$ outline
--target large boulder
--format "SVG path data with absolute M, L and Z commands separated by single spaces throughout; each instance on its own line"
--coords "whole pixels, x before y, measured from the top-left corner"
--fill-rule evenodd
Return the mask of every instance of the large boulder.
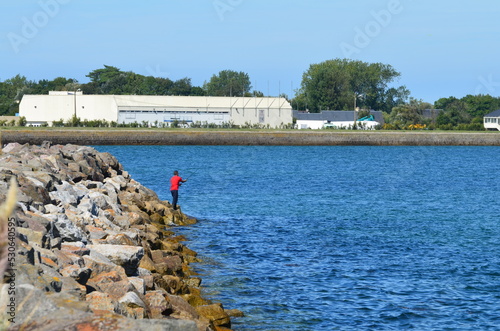
M 212 304 L 208 305 L 196 307 L 196 311 L 202 316 L 210 320 L 215 326 L 230 327 L 231 325 L 230 316 L 224 311 L 222 304 Z
M 104 256 L 114 263 L 124 268 L 127 275 L 132 276 L 137 274 L 137 269 L 144 254 L 144 247 L 121 245 L 117 245 L 103 244 L 101 245 L 90 245 L 86 246 L 92 251 L 94 251 Z

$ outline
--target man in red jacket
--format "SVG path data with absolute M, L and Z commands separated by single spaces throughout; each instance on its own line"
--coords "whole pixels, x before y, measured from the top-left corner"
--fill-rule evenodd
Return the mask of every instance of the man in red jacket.
M 183 179 L 178 175 L 178 171 L 177 170 L 173 172 L 174 176 L 170 178 L 170 182 L 171 186 L 170 187 L 170 191 L 173 199 L 172 203 L 174 211 L 175 210 L 177 209 L 178 195 L 179 185 L 180 187 L 182 182 L 183 183 L 187 181 L 187 179 Z

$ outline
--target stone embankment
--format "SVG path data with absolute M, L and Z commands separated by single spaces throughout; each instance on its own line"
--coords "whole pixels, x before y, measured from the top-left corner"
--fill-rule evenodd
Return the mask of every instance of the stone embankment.
M 178 210 L 173 210 L 168 202 L 159 200 L 156 194 L 133 179 L 110 153 L 98 153 L 94 148 L 72 145 L 52 145 L 46 142 L 40 146 L 11 143 L 4 147 L 0 156 L 0 202 L 5 200 L 9 181 L 14 177 L 18 184 L 18 207 L 12 217 L 17 223 L 17 234 L 15 263 L 6 272 L 0 298 L 0 312 L 11 330 L 225 330 L 230 327 L 230 316 L 239 312 L 226 311 L 221 304 L 207 302 L 200 294 L 200 280 L 189 264 L 198 261 L 196 253 L 181 243 L 186 239 L 172 231 L 174 226 L 192 224 L 197 221 Z
M 82 145 L 266 145 L 315 146 L 355 145 L 376 146 L 445 146 L 449 145 L 464 146 L 500 146 L 500 132 L 468 132 L 446 131 L 352 131 L 304 130 L 291 130 L 285 131 L 273 130 L 265 131 L 221 130 L 191 130 L 177 129 L 173 130 L 155 129 L 78 129 L 40 129 L 6 130 L 1 131 L 1 139 L 4 144 L 12 142 L 37 144 L 41 144 L 44 140 L 49 140 L 55 143 L 64 144 L 68 143 Z

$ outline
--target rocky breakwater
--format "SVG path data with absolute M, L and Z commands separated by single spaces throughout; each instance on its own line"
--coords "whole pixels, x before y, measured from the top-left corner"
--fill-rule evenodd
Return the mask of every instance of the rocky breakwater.
M 90 147 L 44 143 L 40 146 L 11 143 L 4 147 L 0 156 L 0 202 L 5 200 L 9 182 L 13 176 L 18 184 L 18 207 L 11 218 L 17 222 L 15 262 L 5 274 L 0 300 L 0 312 L 9 329 L 16 330 L 227 330 L 230 326 L 230 312 L 225 310 L 221 304 L 207 302 L 200 294 L 200 280 L 189 265 L 197 260 L 196 253 L 181 243 L 185 239 L 172 231 L 173 226 L 192 224 L 197 221 L 177 210 L 173 210 L 168 202 L 159 200 L 156 194 L 133 179 L 111 154 L 98 152 Z

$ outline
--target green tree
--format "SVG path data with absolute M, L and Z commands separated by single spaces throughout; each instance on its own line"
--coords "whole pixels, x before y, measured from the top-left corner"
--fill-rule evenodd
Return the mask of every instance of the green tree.
M 391 109 L 391 112 L 394 107 L 395 107 L 406 104 L 410 99 L 410 103 L 412 99 L 410 96 L 410 92 L 405 86 L 401 86 L 397 88 L 389 88 L 385 94 L 385 98 L 383 102 L 384 106 L 383 108 L 386 109 Z M 429 108 L 433 108 L 431 105 Z
M 113 79 L 117 76 L 123 73 L 119 68 L 111 66 L 105 65 L 104 64 L 104 68 L 100 69 L 93 70 L 93 71 L 86 75 L 86 77 L 89 77 L 92 83 L 93 82 L 102 83 L 107 82 Z
M 185 96 L 192 95 L 203 95 L 205 92 L 199 87 L 193 88 L 190 78 L 184 78 L 174 81 L 168 78 L 164 78 L 149 76 L 145 76 L 131 72 L 125 72 L 115 67 L 105 65 L 103 69 L 97 69 L 91 72 L 87 76 L 92 80 L 88 83 L 81 86 L 82 91 L 86 94 L 106 94 L 129 95 L 133 94 L 142 95 L 181 95 Z
M 308 109 L 308 106 L 306 97 L 304 93 L 300 93 L 296 92 L 296 96 L 292 99 L 290 103 L 293 109 L 297 110 L 301 110 L 303 111 Z
M 489 95 L 467 95 L 461 99 L 466 105 L 466 109 L 469 114 L 474 118 L 478 117 L 482 117 L 487 114 L 495 110 L 500 109 L 500 98 L 496 98 Z
M 447 98 L 441 98 L 437 100 L 434 104 L 434 107 L 437 109 L 441 109 L 446 110 L 450 104 L 451 104 L 459 100 L 455 97 L 451 96 Z
M 260 91 L 256 90 L 255 90 L 248 96 L 253 97 L 264 97 L 264 93 Z
M 191 79 L 186 77 L 178 80 L 173 83 L 172 87 L 169 92 L 169 94 L 173 95 L 177 95 L 186 96 L 190 95 L 191 93 L 192 88 Z
M 311 65 L 308 71 L 303 74 L 300 93 L 307 104 L 309 110 L 316 112 L 322 110 L 349 109 L 353 109 L 354 105 L 354 92 L 350 87 L 350 78 L 347 71 L 335 61 L 326 61 L 326 62 Z
M 479 123 L 482 123 L 483 116 L 495 110 L 500 109 L 500 98 L 496 98 L 489 95 L 468 95 L 460 99 L 455 97 L 441 98 L 435 102 L 435 107 L 444 110 L 437 119 L 437 123 L 442 127 L 446 126 L 449 128 L 456 128 L 460 125 L 461 129 L 465 127 L 464 124 L 469 124 L 471 125 L 466 127 L 473 129 L 479 127 Z
M 409 95 L 409 91 L 403 86 L 397 88 L 389 87 L 390 83 L 401 75 L 392 66 L 380 63 L 369 63 L 346 59 L 334 59 L 311 65 L 307 71 L 303 74 L 301 86 L 296 97 L 305 101 L 311 111 L 318 111 L 324 109 L 337 109 L 346 110 L 353 109 L 355 102 L 357 107 L 389 111 L 395 106 L 405 101 Z
M 24 94 L 31 93 L 31 87 L 33 86 L 33 82 L 27 80 L 25 76 L 17 75 L 10 79 L 5 80 L 0 86 L 0 115 L 13 115 L 19 111 L 19 104 Z
M 205 96 L 206 94 L 205 90 L 202 88 L 197 86 L 193 86 L 191 89 L 191 94 L 189 95 L 196 96 Z
M 245 94 L 250 92 L 251 86 L 249 75 L 243 72 L 238 72 L 230 70 L 224 70 L 220 71 L 218 75 L 213 75 L 208 83 L 205 83 L 203 88 L 205 89 L 207 95 L 212 96 L 244 96 Z
M 414 124 L 424 124 L 426 121 L 422 115 L 423 110 L 433 108 L 431 104 L 412 98 L 411 97 L 409 102 L 405 104 L 397 106 L 393 108 L 388 119 L 388 122 L 398 128 L 403 128 L 409 125 Z
M 435 122 L 441 127 L 447 125 L 454 127 L 460 124 L 470 123 L 472 119 L 470 115 L 467 111 L 467 106 L 465 102 L 457 99 L 448 104 L 447 105 L 444 111 L 440 112 Z
M 0 116 L 5 115 L 9 113 L 10 107 L 13 101 L 13 97 L 10 91 L 9 85 L 3 82 L 0 82 Z

